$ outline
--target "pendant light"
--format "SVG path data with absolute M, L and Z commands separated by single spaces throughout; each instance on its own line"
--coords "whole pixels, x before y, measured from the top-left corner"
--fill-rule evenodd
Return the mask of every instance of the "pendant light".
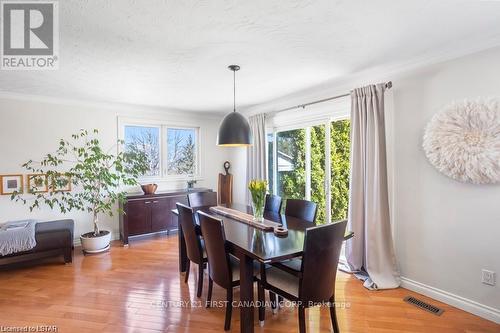
M 253 141 L 252 133 L 247 119 L 241 114 L 236 111 L 236 102 L 235 98 L 236 94 L 235 73 L 241 68 L 237 65 L 231 65 L 227 67 L 233 72 L 233 111 L 225 116 L 220 125 L 217 138 L 217 145 L 222 146 L 234 147 L 241 146 L 251 146 Z

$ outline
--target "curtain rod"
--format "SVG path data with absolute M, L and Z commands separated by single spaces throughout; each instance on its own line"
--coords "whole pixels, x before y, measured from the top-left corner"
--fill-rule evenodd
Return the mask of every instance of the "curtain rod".
M 347 93 L 345 94 L 339 95 L 323 99 L 310 102 L 303 104 L 301 104 L 294 106 L 270 112 L 272 114 L 278 113 L 295 109 L 300 108 L 305 109 L 305 107 L 316 104 L 322 103 L 327 101 L 334 100 L 339 98 L 346 97 L 351 95 L 351 93 Z M 385 83 L 385 88 L 388 89 L 392 88 L 392 81 L 388 81 L 390 82 Z

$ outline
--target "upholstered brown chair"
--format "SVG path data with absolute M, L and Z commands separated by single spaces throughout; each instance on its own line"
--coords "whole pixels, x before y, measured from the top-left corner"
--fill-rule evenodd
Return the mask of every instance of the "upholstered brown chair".
M 273 266 L 261 270 L 261 282 L 259 287 L 267 289 L 298 304 L 299 318 L 299 333 L 306 333 L 305 314 L 305 308 L 316 305 L 329 305 L 333 331 L 338 333 L 339 329 L 335 309 L 335 287 L 337 267 L 347 222 L 343 220 L 338 222 L 309 228 L 306 230 L 304 242 L 304 253 L 300 271 L 294 274 Z M 261 306 L 259 310 L 259 316 L 263 320 L 264 316 L 263 295 L 264 291 L 260 289 L 259 294 Z
M 188 202 L 189 206 L 193 208 L 197 207 L 210 206 L 217 206 L 218 202 L 217 201 L 217 192 L 213 192 L 212 191 L 208 192 L 199 192 L 189 193 L 188 196 Z
M 286 204 L 285 211 L 285 215 L 295 217 L 303 220 L 308 222 L 315 223 L 317 212 L 317 204 L 313 202 L 307 200 L 295 199 L 287 199 Z
M 207 307 L 209 307 L 211 302 L 213 282 L 227 290 L 225 323 L 224 328 L 226 331 L 230 329 L 232 312 L 233 291 L 233 287 L 239 286 L 240 282 L 239 277 L 240 268 L 239 267 L 239 260 L 233 256 L 229 254 L 225 237 L 222 221 L 206 213 L 199 211 L 197 212 L 201 227 L 202 232 L 205 242 L 206 251 L 208 259 L 209 281 L 207 300 Z M 255 264 L 254 271 L 256 275 L 259 273 L 259 266 Z
M 266 196 L 265 208 L 264 209 L 269 212 L 279 214 L 281 211 L 282 203 L 282 199 L 280 196 L 268 194 Z
M 186 245 L 186 253 L 189 260 L 187 263 L 185 279 L 185 283 L 188 283 L 190 268 L 190 263 L 192 262 L 198 265 L 198 277 L 197 296 L 201 297 L 203 285 L 203 274 L 207 261 L 206 253 L 205 252 L 203 242 L 196 230 L 194 217 L 192 208 L 189 207 L 180 203 L 176 204 L 179 214 L 179 218 Z

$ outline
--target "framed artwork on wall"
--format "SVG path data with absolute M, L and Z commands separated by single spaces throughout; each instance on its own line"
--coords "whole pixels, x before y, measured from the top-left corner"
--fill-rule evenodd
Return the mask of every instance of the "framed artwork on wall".
M 27 174 L 28 193 L 43 193 L 48 192 L 48 178 L 46 174 Z
M 14 175 L 0 175 L 0 194 L 3 195 L 10 195 L 14 193 L 14 192 L 21 193 L 23 192 L 24 188 L 24 178 L 22 174 L 18 174 Z
M 53 192 L 67 192 L 71 191 L 72 187 L 71 178 L 69 175 L 62 173 L 61 174 L 57 174 L 52 176 L 51 178 L 50 187 L 50 191 Z

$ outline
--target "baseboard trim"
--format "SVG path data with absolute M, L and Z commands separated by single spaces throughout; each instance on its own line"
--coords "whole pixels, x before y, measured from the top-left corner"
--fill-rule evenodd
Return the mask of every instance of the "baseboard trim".
M 500 324 L 500 310 L 490 307 L 469 299 L 459 296 L 437 288 L 429 286 L 419 282 L 403 277 L 401 277 L 401 287 L 405 288 L 432 298 L 465 311 L 476 315 L 499 324 Z

